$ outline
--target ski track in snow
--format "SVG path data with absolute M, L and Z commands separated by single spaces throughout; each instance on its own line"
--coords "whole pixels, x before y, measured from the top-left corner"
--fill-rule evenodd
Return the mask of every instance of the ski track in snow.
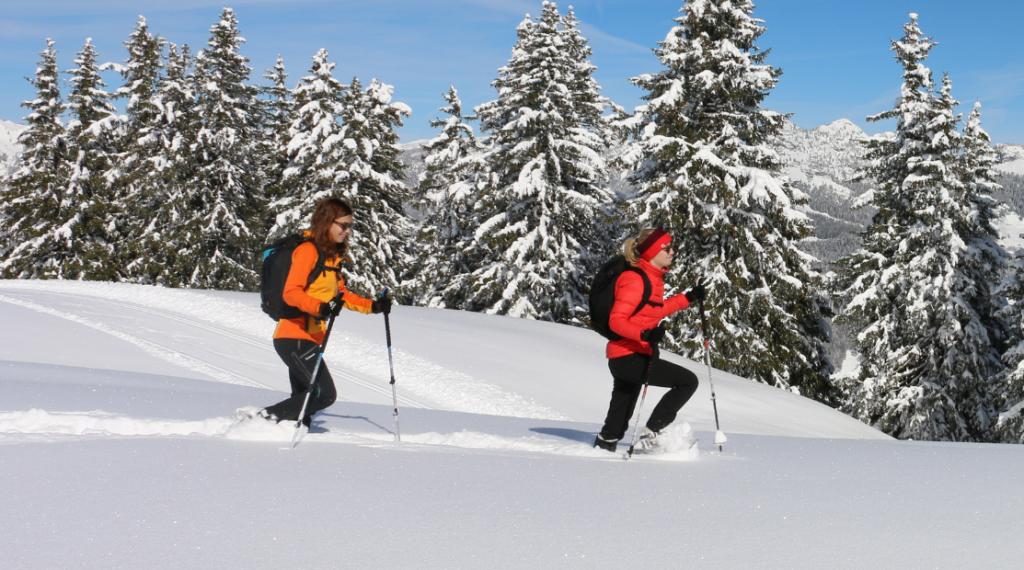
M 0 289 L 29 291 L 98 298 L 117 302 L 139 312 L 179 321 L 191 326 L 201 326 L 197 321 L 214 324 L 215 328 L 201 327 L 234 340 L 273 351 L 269 341 L 274 331 L 274 324 L 255 307 L 214 293 L 149 286 L 99 282 L 2 280 Z M 427 400 L 446 410 L 479 414 L 567 421 L 567 416 L 494 385 L 398 349 L 393 349 L 396 376 L 403 391 L 416 397 L 399 396 L 400 403 L 423 408 L 434 408 L 418 400 Z M 148 340 L 117 330 L 103 323 L 45 306 L 37 302 L 0 295 L 0 300 L 82 324 L 134 344 L 152 355 L 187 369 L 202 373 L 219 382 L 264 388 L 268 386 L 251 381 L 223 368 L 166 348 Z M 324 355 L 328 361 L 343 362 L 349 369 L 379 381 L 374 384 L 340 370 L 331 373 L 383 395 L 390 395 L 390 376 L 387 356 L 380 343 L 370 342 L 356 336 L 336 331 Z M 229 326 L 236 334 L 223 329 Z
M 16 305 L 77 323 L 105 333 L 135 345 L 151 355 L 183 368 L 204 374 L 219 382 L 250 387 L 267 388 L 267 386 L 245 379 L 231 372 L 144 339 L 114 329 L 104 324 L 72 314 L 56 310 L 33 302 L 0 295 L 0 301 Z
M 270 423 L 259 419 L 241 420 L 259 408 L 239 408 L 237 418 L 218 417 L 195 421 L 135 418 L 100 411 L 80 412 L 50 412 L 39 409 L 0 413 L 0 443 L 12 444 L 27 441 L 62 441 L 69 437 L 111 436 L 122 437 L 164 437 L 175 436 L 220 437 L 225 439 L 290 444 L 294 431 L 293 422 Z M 603 459 L 615 459 L 619 457 L 581 442 L 566 443 L 561 440 L 543 436 L 509 437 L 467 430 L 451 433 L 430 432 L 404 435 L 400 443 L 393 441 L 393 436 L 387 433 L 338 430 L 308 432 L 303 428 L 302 444 L 319 443 L 414 449 L 424 446 L 442 446 L 465 449 L 526 452 Z M 654 460 L 685 461 L 698 459 L 699 455 L 689 424 L 682 422 L 664 432 L 660 438 L 663 452 L 643 456 Z

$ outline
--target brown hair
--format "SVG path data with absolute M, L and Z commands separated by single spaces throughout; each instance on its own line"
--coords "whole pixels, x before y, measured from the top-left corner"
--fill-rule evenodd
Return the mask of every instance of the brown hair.
M 637 238 L 629 238 L 623 243 L 622 252 L 624 257 L 631 266 L 636 266 L 641 258 L 641 255 L 636 244 L 641 243 L 649 237 L 655 230 L 655 228 L 644 228 L 639 234 Z
M 343 199 L 335 197 L 323 199 L 317 206 L 312 217 L 310 231 L 315 244 L 328 255 L 346 256 L 349 239 L 339 244 L 334 243 L 330 235 L 330 230 L 336 218 L 353 215 L 353 211 L 348 202 Z

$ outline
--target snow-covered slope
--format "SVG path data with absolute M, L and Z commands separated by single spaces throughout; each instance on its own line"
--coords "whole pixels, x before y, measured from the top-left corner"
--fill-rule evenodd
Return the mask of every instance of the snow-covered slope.
M 98 283 L 0 281 L 0 478 L 4 567 L 37 569 L 90 568 L 435 568 L 464 569 L 609 568 L 799 569 L 884 567 L 1016 568 L 1024 551 L 1017 536 L 1024 447 L 900 442 L 803 398 L 714 371 L 722 428 L 731 436 L 723 454 L 710 443 L 713 423 L 703 367 L 676 358 L 702 377 L 702 390 L 685 406 L 670 435 L 671 452 L 630 460 L 589 447 L 603 415 L 610 388 L 600 337 L 589 331 L 537 321 L 397 306 L 391 320 L 403 442 L 395 442 L 382 318 L 345 312 L 338 322 L 326 357 L 342 398 L 318 416 L 295 450 L 287 450 L 291 426 L 234 422 L 234 408 L 264 406 L 282 397 L 285 370 L 269 347 L 272 323 L 258 311 L 256 296 Z M 644 410 L 651 410 L 658 395 L 653 388 Z
M 279 391 L 288 390 L 286 370 L 268 340 L 275 324 L 259 311 L 256 294 L 189 291 L 106 283 L 0 280 L 0 306 L 10 323 L 21 323 L 0 329 L 0 359 L 184 377 Z M 601 337 L 589 330 L 543 322 L 454 311 L 401 307 L 392 316 L 395 362 L 405 406 L 481 414 L 587 422 L 602 420 L 611 387 Z M 831 409 L 795 395 L 716 371 L 715 380 L 722 415 L 731 415 L 730 432 L 805 437 L 878 438 L 884 435 Z M 381 320 L 346 312 L 339 320 L 327 353 L 327 361 L 345 364 L 332 369 L 344 386 L 339 392 L 346 401 L 390 404 L 389 370 Z M 685 417 L 697 430 L 714 430 L 711 405 L 694 405 Z M 65 348 L 56 351 L 35 339 L 52 336 L 51 330 L 66 331 Z M 700 371 L 702 366 L 671 354 L 666 358 Z M 705 381 L 693 401 L 707 401 L 711 394 Z
M 1024 175 L 1024 145 L 1010 144 L 995 144 L 994 148 L 999 156 L 1000 163 L 996 168 L 1000 171 L 1013 174 Z

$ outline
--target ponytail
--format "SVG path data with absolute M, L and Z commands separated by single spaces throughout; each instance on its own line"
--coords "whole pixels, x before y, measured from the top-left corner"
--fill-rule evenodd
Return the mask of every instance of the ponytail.
M 630 265 L 636 267 L 641 258 L 641 254 L 638 250 L 637 243 L 641 243 L 655 231 L 655 228 L 646 228 L 640 232 L 637 238 L 629 238 L 623 243 L 622 254 Z

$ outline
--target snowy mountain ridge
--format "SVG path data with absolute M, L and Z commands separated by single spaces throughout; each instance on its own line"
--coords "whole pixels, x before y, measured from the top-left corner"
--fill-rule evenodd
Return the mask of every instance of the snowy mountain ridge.
M 22 151 L 22 147 L 17 141 L 19 136 L 28 126 L 1 119 L 0 120 L 0 177 L 5 176 L 13 166 L 18 156 Z

